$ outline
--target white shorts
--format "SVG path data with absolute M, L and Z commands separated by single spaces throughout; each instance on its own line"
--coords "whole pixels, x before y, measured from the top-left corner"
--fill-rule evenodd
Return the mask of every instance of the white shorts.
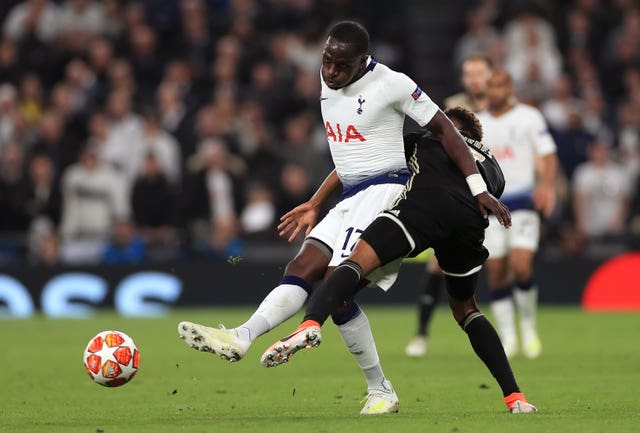
M 337 266 L 349 256 L 361 234 L 367 227 L 383 210 L 388 209 L 398 196 L 404 189 L 404 184 L 391 184 L 387 183 L 370 186 L 354 195 L 339 202 L 327 214 L 312 230 L 309 236 L 322 242 L 332 249 L 332 257 L 329 264 L 330 267 Z M 386 291 L 395 282 L 400 260 L 396 262 L 393 262 L 367 276 L 370 281 L 375 282 Z
M 489 258 L 499 258 L 507 256 L 512 249 L 524 249 L 532 251 L 537 251 L 539 242 L 540 230 L 540 219 L 538 214 L 532 210 L 517 210 L 511 213 L 512 219 L 512 226 L 508 229 L 501 225 L 494 216 L 490 216 L 490 222 L 489 226 L 485 231 L 485 240 L 484 245 L 489 252 Z

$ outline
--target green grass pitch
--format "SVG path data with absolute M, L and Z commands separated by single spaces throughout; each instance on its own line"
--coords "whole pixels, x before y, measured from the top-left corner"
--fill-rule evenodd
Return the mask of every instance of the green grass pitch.
M 247 309 L 176 310 L 166 317 L 157 319 L 127 319 L 106 311 L 89 320 L 57 320 L 42 318 L 0 321 L 1 378 L 0 385 L 0 433 L 59 432 L 71 433 L 286 432 L 387 432 L 498 433 L 502 432 L 615 433 L 640 431 L 640 316 L 636 314 L 586 314 L 575 308 L 542 308 L 539 319 L 544 351 L 539 360 L 514 359 L 512 365 L 522 390 L 540 410 L 538 414 L 513 416 L 506 412 L 498 386 L 472 351 L 466 337 L 442 307 L 435 315 L 427 358 L 407 359 L 402 352 L 415 327 L 415 307 L 366 308 L 376 337 L 385 372 L 392 381 L 402 401 L 400 414 L 368 417 L 358 415 L 365 392 L 364 379 L 332 323 L 325 325 L 324 342 L 318 349 L 297 354 L 288 365 L 272 369 L 262 368 L 258 361 L 263 349 L 295 327 L 299 316 L 259 339 L 242 362 L 230 364 L 213 356 L 189 349 L 177 336 L 176 327 L 181 319 L 234 326 L 251 311 Z M 96 332 L 115 328 L 131 335 L 141 350 L 141 368 L 135 380 L 121 388 L 109 389 L 93 384 L 83 370 L 81 358 L 86 343 Z

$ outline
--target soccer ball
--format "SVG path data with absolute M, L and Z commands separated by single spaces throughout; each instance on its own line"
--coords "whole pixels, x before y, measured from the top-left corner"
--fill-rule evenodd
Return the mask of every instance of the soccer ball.
M 111 330 L 101 332 L 90 340 L 84 352 L 83 361 L 85 370 L 94 382 L 107 387 L 115 387 L 120 386 L 126 383 L 134 377 L 139 367 L 140 359 L 140 354 L 138 349 L 133 340 L 127 335 L 119 331 Z

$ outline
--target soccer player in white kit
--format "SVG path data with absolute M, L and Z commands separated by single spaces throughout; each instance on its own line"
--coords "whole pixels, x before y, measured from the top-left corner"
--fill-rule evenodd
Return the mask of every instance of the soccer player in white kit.
M 499 162 L 504 174 L 506 186 L 501 199 L 509 208 L 512 214 L 512 227 L 507 230 L 500 226 L 493 217 L 485 233 L 485 246 L 490 254 L 486 264 L 489 277 L 490 293 L 490 305 L 507 356 L 514 356 L 518 351 L 518 341 L 515 323 L 515 309 L 519 312 L 522 349 L 525 356 L 533 359 L 540 355 L 542 347 L 536 328 L 537 289 L 533 273 L 533 259 L 538 247 L 540 231 L 540 219 L 538 212 L 548 217 L 555 208 L 555 181 L 557 170 L 556 147 L 542 114 L 536 108 L 516 102 L 510 77 L 504 70 L 493 71 L 488 83 L 489 109 L 477 115 L 483 127 L 485 143 Z
M 455 127 L 423 91 L 407 76 L 376 62 L 368 53 L 368 34 L 360 24 L 346 20 L 331 27 L 323 52 L 321 75 L 322 88 L 320 99 L 322 115 L 335 168 L 311 199 L 285 215 L 279 228 L 285 233 L 295 224 L 290 240 L 305 229 L 306 238 L 299 253 L 286 267 L 284 277 L 278 286 L 270 292 L 247 322 L 233 329 L 217 329 L 182 321 L 177 330 L 187 344 L 196 349 L 217 354 L 232 361 L 241 359 L 255 339 L 294 315 L 303 305 L 312 289 L 312 285 L 349 255 L 360 234 L 382 210 L 387 209 L 402 191 L 409 176 L 405 158 L 402 132 L 405 115 L 431 130 L 466 177 L 471 188 L 486 189 L 470 151 Z M 332 316 L 346 344 L 364 372 L 369 392 L 362 414 L 398 412 L 398 397 L 383 373 L 367 317 L 353 301 L 343 311 L 335 312 Z M 341 183 L 343 188 L 341 201 L 316 225 L 317 217 L 322 204 Z M 368 275 L 368 279 L 387 289 L 395 279 L 395 275 L 387 275 L 386 270 L 380 273 L 381 279 Z M 495 203 L 480 203 L 490 210 Z

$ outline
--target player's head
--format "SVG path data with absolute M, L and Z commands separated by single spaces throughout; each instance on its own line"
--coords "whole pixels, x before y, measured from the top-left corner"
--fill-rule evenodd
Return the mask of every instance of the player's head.
M 338 89 L 343 87 L 349 84 L 359 77 L 366 65 L 369 43 L 369 36 L 367 30 L 359 23 L 352 21 L 343 21 L 336 24 L 330 28 L 323 50 L 321 74 L 324 81 L 329 88 Z
M 504 108 L 509 105 L 513 96 L 514 92 L 512 81 L 510 75 L 504 70 L 499 69 L 493 71 L 487 83 L 487 94 L 489 102 L 489 108 L 492 110 L 499 110 Z
M 462 107 L 455 107 L 445 110 L 445 113 L 460 132 L 463 135 L 478 141 L 481 141 L 483 137 L 483 131 L 482 126 L 476 116 L 470 111 Z
M 486 93 L 488 79 L 491 75 L 492 65 L 492 61 L 487 56 L 481 55 L 472 55 L 465 60 L 462 66 L 462 75 L 461 80 L 465 91 L 474 97 L 483 97 Z

